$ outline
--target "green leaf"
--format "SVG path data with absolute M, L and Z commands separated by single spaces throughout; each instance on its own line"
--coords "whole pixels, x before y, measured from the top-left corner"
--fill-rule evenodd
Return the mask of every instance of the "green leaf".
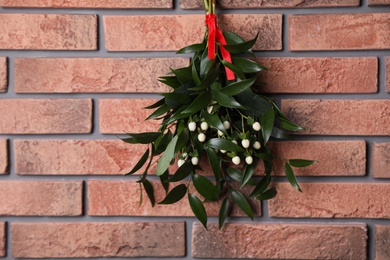
M 178 90 L 177 88 L 174 92 L 164 93 L 160 94 L 165 97 L 171 100 L 180 104 L 185 104 L 190 103 L 191 99 L 188 94 L 189 93 L 181 93 L 176 90 Z M 169 105 L 168 103 L 167 105 Z
M 296 167 L 306 167 L 311 165 L 317 162 L 318 161 L 313 160 L 297 159 L 291 159 L 289 160 L 288 161 L 288 162 L 291 166 Z
M 219 212 L 219 218 L 218 216 L 219 225 L 219 229 L 221 229 L 229 212 L 230 204 L 228 197 L 227 199 L 226 197 L 221 205 Z
M 164 84 L 174 89 L 175 89 L 181 86 L 182 84 L 177 78 L 176 76 L 165 76 L 161 77 L 157 80 Z
M 243 80 L 244 78 L 245 80 L 245 75 L 241 68 L 224 60 L 221 61 L 224 66 L 232 70 L 239 78 Z
M 242 182 L 243 174 L 243 172 L 238 169 L 230 167 L 229 166 L 226 170 L 227 175 L 233 179 L 234 180 L 240 183 Z
M 208 49 L 206 48 L 202 55 L 200 59 L 200 77 L 203 79 L 209 72 L 213 64 L 215 63 L 216 59 L 211 59 L 213 60 L 208 59 Z
M 262 66 L 255 61 L 250 59 L 239 57 L 233 57 L 232 60 L 234 65 L 241 68 L 244 73 L 256 73 L 260 71 L 267 70 L 267 68 Z
M 272 132 L 271 136 L 278 139 L 287 140 L 292 139 L 291 135 L 288 134 L 282 130 L 276 127 L 274 127 L 272 131 Z
M 190 206 L 193 212 L 196 217 L 203 225 L 206 229 L 207 231 L 207 214 L 204 206 L 200 199 L 195 195 L 190 193 L 188 193 L 188 197 Z
M 235 33 L 231 32 L 223 32 L 223 34 L 225 38 L 228 45 L 233 45 L 238 44 L 246 42 L 245 41 L 241 36 Z M 255 56 L 252 51 L 253 50 L 247 50 L 249 51 L 245 51 L 244 53 L 249 55 L 255 58 Z
M 190 105 L 188 108 L 181 112 L 181 114 L 186 115 L 192 115 L 201 110 L 202 109 L 206 108 L 211 101 L 212 96 L 211 95 L 210 91 L 206 91 L 202 93 L 190 104 Z
M 191 162 L 192 161 L 187 160 L 182 166 L 178 168 L 178 169 L 172 177 L 167 180 L 169 182 L 176 182 L 184 179 L 190 175 L 194 170 L 193 168 L 194 168 Z
M 242 112 L 246 115 L 255 118 L 261 118 L 262 115 L 269 110 L 269 102 L 261 96 L 254 94 L 252 90 L 248 89 L 235 96 L 235 99 L 241 104 L 245 104 L 245 107 L 249 108 L 251 108 Z
M 205 90 L 214 82 L 215 82 L 218 76 L 220 71 L 218 66 L 216 66 L 216 67 L 209 71 L 200 84 L 195 87 L 190 88 L 190 90 L 195 91 L 201 91 Z
M 220 90 L 220 92 L 226 95 L 230 96 L 234 96 L 248 89 L 253 85 L 256 80 L 256 77 L 252 77 L 254 78 L 246 79 L 245 79 L 241 81 L 232 83 L 225 87 Z
M 152 205 L 153 208 L 155 204 L 154 190 L 152 185 L 146 178 L 142 183 L 145 190 Z
M 175 153 L 174 154 L 176 144 L 178 139 L 178 138 L 177 134 L 170 142 L 167 147 L 165 151 L 159 160 L 158 164 L 157 165 L 156 175 L 159 176 L 163 174 L 168 168 L 171 161 L 174 157 Z
M 186 67 L 180 68 L 178 69 L 170 71 L 175 75 L 182 85 L 184 85 L 190 81 L 192 80 L 192 70 L 191 66 Z
M 220 105 L 226 107 L 233 108 L 246 109 L 246 108 L 236 101 L 234 98 L 222 93 L 217 91 L 213 91 L 213 97 L 217 102 Z
M 271 108 L 263 115 L 261 119 L 262 131 L 263 136 L 264 144 L 268 144 L 267 143 L 272 133 L 273 127 L 274 127 L 275 115 L 274 110 Z
M 209 140 L 207 144 L 209 147 L 218 149 L 222 150 L 239 152 L 243 152 L 245 151 L 243 148 L 228 140 L 219 138 L 213 138 Z
M 193 62 L 192 65 L 192 78 L 194 81 L 196 85 L 200 85 L 201 83 L 201 79 L 200 79 L 197 71 L 196 68 L 195 62 Z
M 128 133 L 129 138 L 122 139 L 124 142 L 134 144 L 149 144 L 155 141 L 162 133 L 158 132 L 147 132 L 143 133 Z
M 251 179 L 253 175 L 255 172 L 257 166 L 258 160 L 257 161 L 256 157 L 251 165 L 246 165 L 244 172 L 243 178 L 241 184 L 241 188 L 247 184 Z
M 277 195 L 277 191 L 275 187 L 273 187 L 267 190 L 263 193 L 255 198 L 255 199 L 260 200 L 268 200 L 273 198 Z
M 284 166 L 284 170 L 285 174 L 286 175 L 288 180 L 293 187 L 297 190 L 301 192 L 303 192 L 302 191 L 299 186 L 293 170 L 291 166 L 287 161 Z
M 136 172 L 145 164 L 149 156 L 150 149 L 148 148 L 142 156 L 140 160 L 138 162 L 129 173 L 125 174 L 125 176 L 128 175 L 134 174 Z
M 208 147 L 206 147 L 206 151 L 208 156 L 208 160 L 211 167 L 213 171 L 214 175 L 217 184 L 218 186 L 222 177 L 221 166 L 221 161 L 218 156 L 216 152 L 212 148 Z
M 257 33 L 257 35 L 252 39 L 248 41 L 241 43 L 229 45 L 224 45 L 223 47 L 231 53 L 235 54 L 237 53 L 241 53 L 246 51 L 252 48 L 255 43 L 256 43 L 259 33 Z
M 152 109 L 157 108 L 163 105 L 164 103 L 165 105 L 165 98 L 163 98 L 159 100 L 153 104 L 149 106 L 145 107 L 145 109 Z
M 170 130 L 165 134 L 164 134 L 161 140 L 157 145 L 157 148 L 156 146 L 154 155 L 157 155 L 165 151 L 167 147 L 167 146 L 172 139 L 172 134 Z
M 287 130 L 294 131 L 300 131 L 305 130 L 304 128 L 284 118 L 279 118 L 279 119 L 281 123 L 282 128 Z
M 184 184 L 180 184 L 172 189 L 167 195 L 164 199 L 164 200 L 158 203 L 159 204 L 172 204 L 177 202 L 182 199 L 185 195 L 187 191 L 187 186 Z
M 169 189 L 169 181 L 168 183 L 169 174 L 168 169 L 165 173 L 159 176 L 160 180 L 160 182 L 162 185 L 165 191 L 165 193 L 168 193 Z
M 243 194 L 238 191 L 234 190 L 230 190 L 231 195 L 233 199 L 233 200 L 237 205 L 247 216 L 253 220 L 253 213 L 250 205 L 246 198 L 245 198 Z
M 210 201 L 217 201 L 219 197 L 219 193 L 218 190 L 209 179 L 203 176 L 198 174 L 195 174 L 191 176 L 193 181 L 194 186 L 199 193 L 201 195 L 206 199 Z
M 186 129 L 183 129 L 178 138 L 178 139 L 174 152 L 175 154 L 179 151 L 184 147 L 185 147 L 189 139 L 189 132 L 188 128 L 184 128 Z
M 198 44 L 193 44 L 185 47 L 176 52 L 176 54 L 186 54 L 195 53 L 201 51 L 206 48 L 205 43 L 200 43 Z
M 271 180 L 271 179 L 270 175 L 267 175 L 263 177 L 262 178 L 258 184 L 257 184 L 255 188 L 249 196 L 250 197 L 254 197 L 258 196 L 264 192 L 269 185 Z
M 219 114 L 211 114 L 211 115 L 207 112 L 203 113 L 202 114 L 202 115 L 206 122 L 211 126 L 216 128 L 221 131 L 225 134 L 227 134 L 226 129 L 225 129 L 223 124 L 221 120 L 218 115 Z
M 157 109 L 151 114 L 146 118 L 146 120 L 155 119 L 160 116 L 170 111 L 172 109 L 166 104 L 165 104 L 161 106 Z

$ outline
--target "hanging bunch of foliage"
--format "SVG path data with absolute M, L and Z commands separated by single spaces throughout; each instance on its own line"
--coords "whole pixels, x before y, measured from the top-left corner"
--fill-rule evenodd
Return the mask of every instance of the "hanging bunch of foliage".
M 156 174 L 167 192 L 166 197 L 158 204 L 172 204 L 187 196 L 191 209 L 200 222 L 206 227 L 207 214 L 203 203 L 220 201 L 219 225 L 222 226 L 233 204 L 237 205 L 247 216 L 253 219 L 253 212 L 247 199 L 264 200 L 270 199 L 277 195 L 277 190 L 269 184 L 274 170 L 273 161 L 275 156 L 269 148 L 269 139 L 287 139 L 291 137 L 283 130 L 298 131 L 304 129 L 286 118 L 276 104 L 270 99 L 260 94 L 259 86 L 256 81 L 258 73 L 266 69 L 255 61 L 246 57 L 255 57 L 251 49 L 256 42 L 258 36 L 248 42 L 233 32 L 223 32 L 217 27 L 214 0 L 204 0 L 207 28 L 203 42 L 185 47 L 178 51 L 178 54 L 192 54 L 191 64 L 187 67 L 172 70 L 169 75 L 161 77 L 159 81 L 172 88 L 170 92 L 160 94 L 163 98 L 154 104 L 146 108 L 154 110 L 147 119 L 151 120 L 156 119 L 162 121 L 157 132 L 130 134 L 123 141 L 130 143 L 147 144 L 148 148 L 129 174 L 133 174 L 143 168 L 139 182 L 146 192 L 153 206 L 156 204 L 153 187 L 147 178 L 151 164 L 157 162 Z M 298 159 L 286 159 L 284 167 L 285 174 L 293 187 L 300 190 L 292 167 L 304 167 L 310 165 L 315 161 Z M 213 172 L 213 176 L 204 176 L 199 162 L 201 158 L 206 158 Z M 264 170 L 261 177 L 253 176 L 261 162 Z M 179 168 L 173 173 L 169 173 L 169 166 L 175 162 Z M 249 195 L 244 195 L 242 190 L 245 186 L 252 190 Z M 190 192 L 190 184 L 194 186 L 200 197 Z M 179 182 L 171 190 L 168 184 Z

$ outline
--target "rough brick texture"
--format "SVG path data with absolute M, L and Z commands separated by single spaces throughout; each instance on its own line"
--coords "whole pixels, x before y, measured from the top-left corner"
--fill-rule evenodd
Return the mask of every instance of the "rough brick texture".
M 106 222 L 104 223 L 11 223 L 12 237 L 12 255 L 17 258 L 62 258 L 117 257 L 179 257 L 185 255 L 185 227 L 184 222 L 137 222 L 115 223 Z
M 92 99 L 0 99 L 0 111 L 7 111 L 7 113 L 0 113 L 0 134 L 35 134 L 86 133 L 90 133 L 92 128 Z
M 76 15 L 54 14 L 0 14 L 0 15 L 0 22 L 3 26 L 0 32 L 0 49 L 22 49 L 45 50 L 97 50 L 97 15 Z
M 8 73 L 7 62 L 7 58 L 5 57 L 0 57 L 0 93 L 7 92 Z
M 374 178 L 390 178 L 390 143 L 373 143 L 372 145 L 371 158 L 371 173 Z
M 6 254 L 6 224 L 4 222 L 0 222 L 0 257 L 4 257 Z
M 375 244 L 376 260 L 385 260 L 390 259 L 390 243 L 389 239 L 390 235 L 390 226 L 386 225 L 376 225 L 375 228 Z
M 14 140 L 15 160 L 15 170 L 17 174 L 26 175 L 121 175 L 130 171 L 135 165 L 146 149 L 144 145 L 135 145 L 127 144 L 120 140 L 24 140 Z
M 297 191 L 288 183 L 278 183 L 278 196 L 269 201 L 269 214 L 273 217 L 313 218 L 390 218 L 390 209 L 388 206 L 388 197 L 390 194 L 390 185 L 385 183 L 299 183 L 303 192 L 301 193 Z
M 156 102 L 156 99 L 99 99 L 99 112 L 100 132 L 113 134 L 114 133 L 120 134 L 127 133 L 150 132 L 156 132 L 159 128 L 160 120 L 145 120 L 154 110 L 143 109 L 148 106 Z
M 82 213 L 82 182 L 78 181 L 0 181 L 0 210 L 0 215 L 21 216 L 80 216 Z
M 203 15 L 173 15 L 169 16 L 107 16 L 103 17 L 106 47 L 110 51 L 162 51 L 177 50 L 193 43 L 201 42 L 205 30 L 204 19 Z M 219 26 L 224 30 L 240 33 L 242 37 L 248 40 L 253 38 L 258 31 L 261 36 L 253 48 L 257 50 L 282 50 L 282 44 L 281 40 L 282 32 L 282 15 L 276 14 L 262 14 L 250 15 L 225 15 L 219 16 Z
M 156 205 L 153 208 L 144 193 L 145 198 L 140 206 L 138 197 L 140 196 L 139 184 L 134 181 L 114 181 L 94 180 L 92 181 L 88 181 L 88 214 L 94 216 L 193 216 L 190 206 L 189 207 L 187 196 L 179 202 L 172 205 Z M 162 201 L 166 196 L 165 191 L 159 182 L 151 181 L 155 191 L 156 202 Z M 205 206 L 209 216 L 218 216 L 220 205 L 220 203 L 216 202 L 214 203 L 206 203 Z M 255 215 L 261 215 L 260 203 L 254 200 L 250 201 Z M 238 207 L 233 207 L 231 213 L 232 216 L 243 216 L 244 214 Z M 200 197 L 192 187 L 190 192 L 195 193 Z M 129 198 L 135 198 L 130 201 Z
M 315 134 L 322 135 L 367 135 L 378 136 L 390 134 L 390 100 L 282 100 L 282 109 L 286 116 L 296 123 L 306 128 L 302 133 L 311 135 Z
M 367 58 L 259 58 L 258 62 L 270 70 L 259 73 L 259 81 L 267 83 L 261 86 L 261 91 L 272 93 L 376 93 L 378 90 L 378 62 L 376 57 L 371 57 Z
M 311 225 L 307 224 L 227 224 L 221 231 L 216 224 L 210 224 L 207 231 L 199 224 L 195 223 L 193 226 L 192 239 L 193 243 L 192 252 L 193 256 L 199 258 L 221 258 L 225 259 L 236 258 L 277 259 L 340 259 L 361 260 L 366 259 L 367 248 L 367 229 L 365 225 L 357 224 L 330 225 L 320 224 Z
M 327 14 L 305 15 L 289 15 L 289 49 L 293 51 L 318 50 L 355 50 L 378 49 L 386 49 L 390 48 L 390 43 L 387 37 L 390 33 L 389 21 L 390 13 L 367 13 L 363 14 Z
M 390 0 L 368 0 L 368 4 L 371 6 L 380 5 L 390 5 Z
M 218 7 L 225 8 L 295 8 L 318 7 L 330 7 L 353 6 L 359 6 L 359 0 L 316 0 L 312 1 L 292 0 L 265 0 L 261 1 L 253 0 L 243 0 L 239 1 L 223 0 L 218 0 Z M 203 9 L 203 1 L 199 0 L 180 0 L 180 7 L 184 9 Z M 383 0 L 381 1 L 387 1 Z
M 285 141 L 283 142 L 276 142 L 272 144 L 272 152 L 278 155 L 278 157 L 285 159 L 293 159 L 302 158 L 316 160 L 317 163 L 308 167 L 302 168 L 295 168 L 294 171 L 296 175 L 307 176 L 362 176 L 366 174 L 366 146 L 365 141 Z M 275 160 L 275 173 L 279 175 L 284 175 L 284 161 L 280 160 Z
M 386 78 L 387 92 L 389 92 L 390 94 L 390 57 L 387 57 L 386 62 Z
M 133 59 L 111 58 L 17 58 L 15 61 L 15 91 L 18 93 L 56 93 L 89 92 L 94 93 L 139 92 L 150 93 L 167 91 L 166 86 L 158 82 L 158 77 L 166 75 L 171 69 L 187 66 L 190 62 L 186 59 L 176 58 L 143 58 Z
M 172 8 L 173 4 L 172 0 L 150 0 L 146 1 L 142 0 L 114 0 L 116 1 L 108 0 L 82 0 L 84 1 L 74 0 L 61 1 L 55 0 L 0 0 L 0 6 L 7 7 L 21 7 L 44 8 L 127 8 L 133 8 L 137 9 L 144 8 Z
M 0 175 L 3 174 L 8 173 L 9 167 L 8 162 L 9 164 L 8 149 L 8 140 L 2 139 L 0 139 Z

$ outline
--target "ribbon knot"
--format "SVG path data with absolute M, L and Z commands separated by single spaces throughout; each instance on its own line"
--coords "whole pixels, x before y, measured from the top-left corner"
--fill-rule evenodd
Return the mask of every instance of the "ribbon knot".
M 206 17 L 206 24 L 208 28 L 208 58 L 211 59 L 215 59 L 216 53 L 216 43 L 219 43 L 219 48 L 221 52 L 222 58 L 224 60 L 227 62 L 232 64 L 232 61 L 230 53 L 223 47 L 223 45 L 227 45 L 226 40 L 221 30 L 217 27 L 216 22 L 216 16 L 213 14 L 207 14 Z M 228 80 L 235 80 L 235 76 L 234 72 L 227 67 L 225 65 L 225 69 L 226 75 Z

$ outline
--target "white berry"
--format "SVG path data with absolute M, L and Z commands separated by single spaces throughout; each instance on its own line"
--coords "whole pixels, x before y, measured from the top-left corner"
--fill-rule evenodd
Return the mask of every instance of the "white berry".
M 229 129 L 231 125 L 229 121 L 225 121 L 224 120 L 223 125 L 225 129 Z
M 218 136 L 223 136 L 224 134 L 222 131 L 218 130 L 217 134 L 218 132 Z
M 200 133 L 198 136 L 199 143 L 200 142 L 204 142 L 206 139 L 206 135 L 204 133 Z
M 214 106 L 209 106 L 207 107 L 207 111 L 210 115 L 212 113 L 213 107 Z
M 184 151 L 181 155 L 182 158 L 186 158 L 188 154 L 185 152 Z
M 244 148 L 248 148 L 250 145 L 250 141 L 247 139 L 245 139 L 241 141 L 241 143 Z
M 228 151 L 224 150 L 220 150 L 221 153 L 226 153 Z
M 239 156 L 236 156 L 232 158 L 232 162 L 236 165 L 239 165 L 241 161 Z
M 177 163 L 179 168 L 180 167 L 185 163 L 185 160 L 181 159 L 179 159 Z
M 245 159 L 246 163 L 249 165 L 253 163 L 253 159 L 252 156 L 247 156 Z
M 260 131 L 261 130 L 261 126 L 259 122 L 255 122 L 254 124 L 253 122 L 252 128 L 256 131 Z
M 232 144 L 233 143 L 237 145 L 238 143 L 236 140 L 232 140 Z
M 193 165 L 198 165 L 199 161 L 199 158 L 197 157 L 193 157 L 192 156 L 191 161 Z
M 201 130 L 206 131 L 209 127 L 208 123 L 206 122 L 202 122 L 200 126 Z
M 194 122 L 189 122 L 188 125 L 189 130 L 192 132 L 196 130 L 196 123 Z
M 257 150 L 261 148 L 261 146 L 260 142 L 256 141 L 253 143 L 253 148 Z

